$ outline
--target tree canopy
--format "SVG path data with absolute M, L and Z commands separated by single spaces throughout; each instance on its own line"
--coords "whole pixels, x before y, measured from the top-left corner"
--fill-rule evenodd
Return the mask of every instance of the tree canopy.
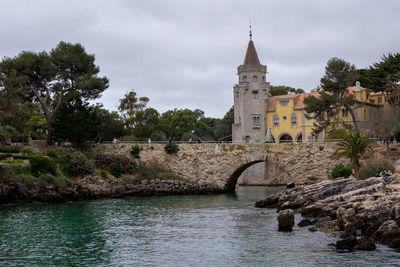
M 34 102 L 39 103 L 47 122 L 47 144 L 51 145 L 51 124 L 55 115 L 63 103 L 69 103 L 77 99 L 84 101 L 97 98 L 108 86 L 108 79 L 105 77 L 98 77 L 99 67 L 94 64 L 95 59 L 94 55 L 87 54 L 84 47 L 80 44 L 73 44 L 64 42 L 60 42 L 56 47 L 49 52 L 38 52 L 40 53 L 25 51 L 13 58 L 4 58 L 0 66 L 0 75 L 1 83 L 6 86 L 6 90 L 17 91 L 22 90 L 23 94 L 31 96 Z
M 367 69 L 363 69 L 358 71 L 361 78 L 361 82 L 367 87 L 372 90 L 376 92 L 383 91 L 387 100 L 389 104 L 393 107 L 400 108 L 400 53 L 393 54 L 389 53 L 388 55 L 382 55 L 381 61 L 374 63 Z
M 359 131 L 358 123 L 353 108 L 360 103 L 355 99 L 354 95 L 348 93 L 347 88 L 356 82 L 358 75 L 355 66 L 341 59 L 335 57 L 329 60 L 325 69 L 325 74 L 321 79 L 321 86 L 319 89 L 320 97 L 311 96 L 304 99 L 307 113 L 312 114 L 317 123 L 314 124 L 315 128 L 313 130 L 315 135 L 319 134 L 323 130 L 330 126 L 334 129 L 342 123 L 338 117 L 342 108 L 348 111 L 352 117 L 354 130 Z
M 298 94 L 305 93 L 305 91 L 303 89 L 299 88 L 296 89 L 292 87 L 282 85 L 276 86 L 271 85 L 270 88 L 270 94 L 273 96 L 281 95 L 294 94 Z

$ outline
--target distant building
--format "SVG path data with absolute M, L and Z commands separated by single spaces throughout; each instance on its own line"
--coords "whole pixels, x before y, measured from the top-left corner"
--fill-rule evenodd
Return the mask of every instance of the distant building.
M 249 142 L 253 143 L 266 142 L 308 142 L 325 138 L 330 129 L 329 128 L 316 137 L 312 133 L 315 121 L 305 110 L 304 99 L 310 95 L 319 96 L 318 92 L 272 96 L 269 94 L 270 85 L 266 80 L 267 66 L 260 63 L 254 44 L 251 38 L 250 39 L 243 64 L 238 67 L 238 83 L 234 87 L 234 123 L 232 126 L 232 141 L 236 143 Z M 354 95 L 356 100 L 361 104 L 354 108 L 355 117 L 358 122 L 367 122 L 376 115 L 375 111 L 380 110 L 389 105 L 381 92 L 375 93 L 370 93 L 357 82 L 356 85 L 348 88 L 348 93 Z M 340 121 L 348 124 L 352 124 L 352 117 L 346 109 L 343 109 L 341 113 L 338 117 Z M 366 136 L 372 137 L 372 133 L 366 129 L 361 129 Z
M 239 81 L 234 87 L 234 123 L 232 126 L 232 142 L 265 142 L 266 128 L 266 118 L 267 102 L 269 95 L 269 84 L 266 80 L 267 67 L 260 63 L 253 41 L 250 39 L 243 64 L 238 67 L 238 75 Z

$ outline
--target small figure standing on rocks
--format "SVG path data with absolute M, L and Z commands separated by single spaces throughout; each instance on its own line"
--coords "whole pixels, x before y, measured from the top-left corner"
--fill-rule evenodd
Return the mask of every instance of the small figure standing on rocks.
M 172 142 L 172 137 L 169 137 L 168 140 L 169 144 L 173 143 Z
M 191 143 L 192 143 L 192 138 L 189 138 L 188 142 Z
M 149 137 L 148 142 L 148 144 L 151 144 L 151 139 Z
M 385 175 L 384 173 L 385 180 L 388 184 L 390 181 L 390 177 L 392 173 L 391 172 L 389 169 L 385 169 Z
M 112 142 L 114 144 L 118 143 L 117 142 L 117 139 L 115 137 Z
M 198 143 L 201 143 L 200 137 L 198 140 Z

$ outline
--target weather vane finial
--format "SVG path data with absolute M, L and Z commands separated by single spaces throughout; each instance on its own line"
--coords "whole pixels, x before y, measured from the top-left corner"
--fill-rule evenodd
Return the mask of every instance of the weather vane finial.
M 252 36 L 251 23 L 251 19 L 249 22 L 249 34 L 250 40 L 252 40 Z

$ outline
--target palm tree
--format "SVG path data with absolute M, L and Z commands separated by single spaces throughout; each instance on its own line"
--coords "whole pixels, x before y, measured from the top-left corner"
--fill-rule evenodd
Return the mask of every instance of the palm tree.
M 333 155 L 337 159 L 343 156 L 349 158 L 353 165 L 354 169 L 354 174 L 356 179 L 359 179 L 360 159 L 366 152 L 373 153 L 372 145 L 372 141 L 364 137 L 360 136 L 360 132 L 349 132 L 344 135 L 341 141 L 337 144 L 338 148 L 336 150 Z

